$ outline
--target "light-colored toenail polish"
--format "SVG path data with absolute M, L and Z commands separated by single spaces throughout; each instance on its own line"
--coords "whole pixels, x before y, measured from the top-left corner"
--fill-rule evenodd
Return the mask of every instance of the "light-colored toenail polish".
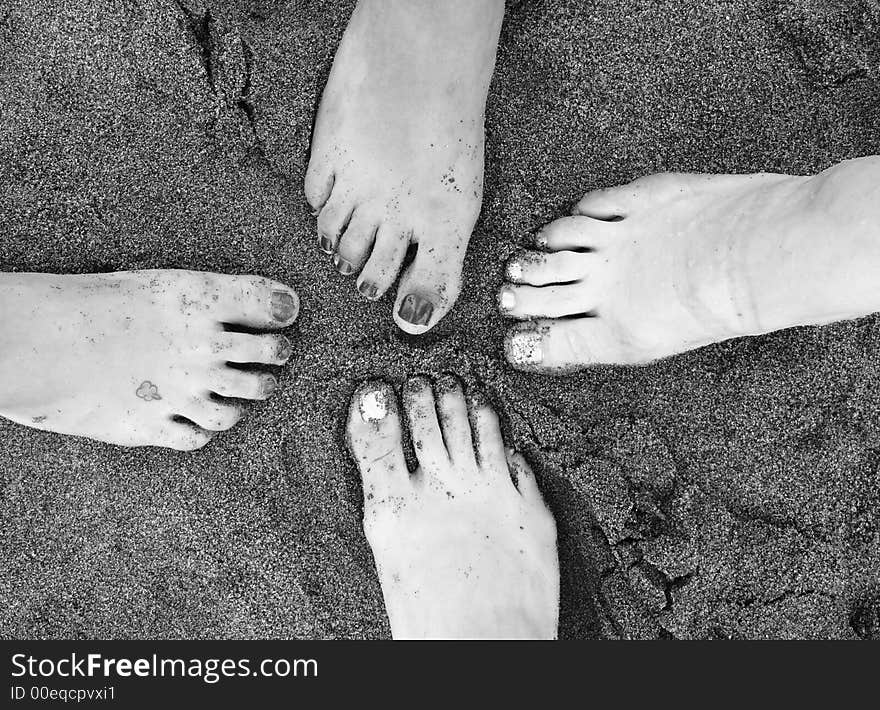
M 513 335 L 510 341 L 510 359 L 514 362 L 525 365 L 537 365 L 542 363 L 543 359 L 542 339 L 538 333 L 526 331 L 522 331 Z
M 382 420 L 386 417 L 388 409 L 387 397 L 384 391 L 380 390 L 373 390 L 363 394 L 360 399 L 359 408 L 361 417 L 364 422 L 378 422 Z
M 503 288 L 500 293 L 499 302 L 500 308 L 505 311 L 510 311 L 516 306 L 516 299 L 514 293 L 509 288 Z
M 507 278 L 513 281 L 518 281 L 522 279 L 522 271 L 523 273 L 522 265 L 516 261 L 512 261 L 508 263 L 506 270 Z

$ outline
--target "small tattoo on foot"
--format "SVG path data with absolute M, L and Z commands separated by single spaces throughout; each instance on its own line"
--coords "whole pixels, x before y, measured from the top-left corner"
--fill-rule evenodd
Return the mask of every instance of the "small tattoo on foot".
M 47 419 L 47 415 L 41 415 L 32 418 L 32 423 L 41 423 Z
M 146 401 L 161 400 L 162 398 L 159 394 L 158 387 L 149 381 L 143 381 L 135 392 L 136 396 Z

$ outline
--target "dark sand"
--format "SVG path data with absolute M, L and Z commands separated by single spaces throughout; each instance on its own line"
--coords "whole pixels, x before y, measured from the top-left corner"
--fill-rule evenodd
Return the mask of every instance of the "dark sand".
M 0 548 L 0 632 L 5 637 L 387 637 L 388 628 L 370 554 L 361 533 L 359 478 L 343 447 L 342 424 L 349 395 L 361 379 L 450 371 L 487 390 L 505 417 L 508 435 L 531 457 L 559 523 L 563 585 L 563 637 L 877 637 L 880 631 L 880 321 L 876 318 L 722 344 L 642 369 L 610 368 L 562 379 L 514 374 L 498 355 L 505 324 L 493 309 L 502 261 L 538 227 L 567 211 L 583 192 L 661 170 L 815 172 L 845 158 L 880 152 L 880 6 L 876 0 L 523 0 L 510 6 L 489 105 L 486 204 L 470 248 L 461 301 L 435 332 L 417 341 L 401 335 L 390 320 L 390 299 L 366 304 L 315 250 L 314 223 L 300 194 L 314 109 L 352 3 L 210 0 L 211 23 L 200 23 L 206 0 L 188 0 L 193 23 L 172 0 L 92 0 L 55 10 L 48 0 L 5 0 L 0 8 L 0 269 L 20 271 L 83 272 L 168 267 L 262 274 L 292 283 L 302 294 L 303 314 L 293 333 L 300 345 L 275 400 L 254 406 L 249 419 L 196 454 L 123 449 L 0 423 Z

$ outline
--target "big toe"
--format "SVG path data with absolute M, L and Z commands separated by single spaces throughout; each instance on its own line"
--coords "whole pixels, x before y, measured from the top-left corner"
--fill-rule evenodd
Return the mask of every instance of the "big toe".
M 313 210 L 318 211 L 322 208 L 329 198 L 334 184 L 334 171 L 331 163 L 326 157 L 316 153 L 314 149 L 309 163 L 304 182 L 304 192 L 308 203 Z
M 406 332 L 415 335 L 423 334 L 433 328 L 451 308 L 458 296 L 460 290 L 461 270 L 465 248 L 463 244 L 456 244 L 453 248 L 440 250 L 424 242 L 420 242 L 415 259 L 400 279 L 394 310 L 394 318 L 399 327 Z
M 626 218 L 639 209 L 653 206 L 710 189 L 715 185 L 727 182 L 729 176 L 723 176 L 677 173 L 659 173 L 641 177 L 627 184 L 596 190 L 586 194 L 574 207 L 573 214 L 604 220 L 612 220 L 616 218 Z
M 291 325 L 298 316 L 300 304 L 298 296 L 294 290 L 285 284 L 258 276 L 220 276 L 220 284 L 217 296 L 218 310 L 218 318 L 224 322 L 234 325 L 262 329 L 279 329 Z
M 625 351 L 605 319 L 598 317 L 582 317 L 580 318 L 555 320 L 551 319 L 538 320 L 512 328 L 505 337 L 505 352 L 507 360 L 517 369 L 560 374 L 569 371 L 604 364 L 634 364 L 633 357 Z
M 354 393 L 350 405 L 347 425 L 348 445 L 361 473 L 365 503 L 365 523 L 373 509 L 402 488 L 409 476 L 404 456 L 398 402 L 393 389 L 386 383 L 373 381 L 362 384 Z

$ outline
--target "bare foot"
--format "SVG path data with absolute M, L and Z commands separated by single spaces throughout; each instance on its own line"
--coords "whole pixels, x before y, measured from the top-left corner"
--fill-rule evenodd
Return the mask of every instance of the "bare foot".
M 541 250 L 516 255 L 507 265 L 507 283 L 499 293 L 499 305 L 506 316 L 529 321 L 510 330 L 506 342 L 506 356 L 514 366 L 529 370 L 564 371 L 599 364 L 641 364 L 722 340 L 800 325 L 823 324 L 880 311 L 880 157 L 848 161 L 811 178 L 776 175 L 654 175 L 620 187 L 587 194 L 575 208 L 575 215 L 549 224 L 538 237 Z
M 282 365 L 291 355 L 291 343 L 282 335 L 227 332 L 223 324 L 274 331 L 292 324 L 300 306 L 296 295 L 288 286 L 262 278 L 170 270 L 124 272 L 88 275 L 0 274 L 0 327 L 4 335 L 0 353 L 0 415 L 27 426 L 129 446 L 163 446 L 186 451 L 206 445 L 215 432 L 231 428 L 242 416 L 235 399 L 265 400 L 277 387 L 277 379 L 269 373 L 230 368 L 229 363 Z
M 459 383 L 446 377 L 436 400 L 428 381 L 418 378 L 408 382 L 403 397 L 419 468 L 410 475 L 404 458 L 401 424 L 395 392 L 382 382 L 362 385 L 352 399 L 348 422 L 349 445 L 361 472 L 364 492 L 364 528 L 374 556 L 394 638 L 438 639 L 556 638 L 558 617 L 559 585 L 555 522 L 542 498 L 530 468 L 520 455 L 505 451 L 498 419 L 486 403 L 473 403 L 469 409 Z
M 319 245 L 343 276 L 357 275 L 357 289 L 366 299 L 378 299 L 395 283 L 410 244 L 419 245 L 413 262 L 401 275 L 394 307 L 394 319 L 403 330 L 417 335 L 431 329 L 454 304 L 460 289 L 461 269 L 467 245 L 482 202 L 485 102 L 493 70 L 504 5 L 503 0 L 359 0 L 340 46 L 318 111 L 305 187 L 307 199 L 318 215 Z

